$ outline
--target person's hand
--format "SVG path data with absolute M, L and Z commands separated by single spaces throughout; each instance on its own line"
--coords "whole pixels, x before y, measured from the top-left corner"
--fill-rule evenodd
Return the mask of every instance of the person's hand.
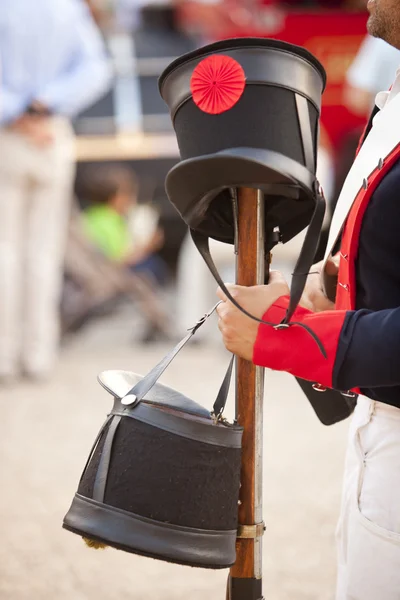
M 222 335 L 225 347 L 231 352 L 247 360 L 252 361 L 254 345 L 258 334 L 259 323 L 245 315 L 228 300 L 224 292 L 219 287 L 216 294 L 223 302 L 216 308 L 219 316 L 218 326 Z M 289 288 L 282 274 L 276 271 L 271 271 L 268 285 L 246 287 L 230 284 L 226 286 L 233 297 L 246 311 L 262 320 L 264 314 L 276 300 L 282 296 L 289 294 Z
M 51 120 L 47 117 L 41 116 L 24 114 L 15 121 L 10 127 L 10 129 L 26 137 L 31 142 L 37 146 L 42 148 L 51 144 L 54 139 L 54 134 Z
M 308 276 L 305 288 L 300 303 L 301 306 L 314 312 L 321 312 L 334 309 L 334 303 L 329 300 L 325 295 L 322 284 L 322 270 L 324 261 L 322 261 L 311 268 L 312 273 Z M 329 259 L 326 264 L 326 274 L 333 277 L 337 276 L 339 268 L 339 256 L 336 256 Z
M 128 252 L 124 260 L 125 263 L 131 266 L 134 266 L 141 262 L 142 262 L 150 256 L 154 254 L 163 247 L 165 238 L 163 230 L 160 228 L 158 228 L 148 243 L 133 250 Z

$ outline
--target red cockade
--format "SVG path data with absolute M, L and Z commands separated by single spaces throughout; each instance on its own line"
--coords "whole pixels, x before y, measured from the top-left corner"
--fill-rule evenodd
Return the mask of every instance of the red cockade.
M 231 57 L 219 54 L 215 54 L 208 57 L 201 61 L 194 70 L 191 79 L 191 89 L 194 102 L 203 112 L 216 115 L 224 112 L 232 108 L 238 101 L 242 95 L 246 84 L 246 79 L 244 71 L 240 64 Z

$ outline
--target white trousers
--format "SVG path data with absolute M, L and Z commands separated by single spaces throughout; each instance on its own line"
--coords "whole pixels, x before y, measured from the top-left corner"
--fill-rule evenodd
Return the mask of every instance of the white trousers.
M 54 118 L 53 123 L 55 142 L 42 149 L 31 143 L 23 136 L 5 129 L 0 130 L 0 363 L 0 376 L 17 376 L 21 368 L 26 372 L 38 376 L 45 375 L 50 371 L 57 353 L 59 338 L 59 300 L 62 282 L 64 251 L 68 226 L 68 220 L 74 176 L 74 150 L 72 130 L 68 122 L 60 118 Z
M 384 404 L 360 397 L 350 426 L 349 441 L 346 462 L 341 513 L 337 531 L 338 553 L 338 579 L 336 600 L 400 600 L 400 410 Z

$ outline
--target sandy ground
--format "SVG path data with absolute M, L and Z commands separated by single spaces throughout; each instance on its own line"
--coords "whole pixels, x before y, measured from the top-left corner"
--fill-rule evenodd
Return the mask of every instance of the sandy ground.
M 8 600 L 224 600 L 227 573 L 206 571 L 170 565 L 112 550 L 96 551 L 87 549 L 81 539 L 61 529 L 62 518 L 69 506 L 90 447 L 111 403 L 111 398 L 96 382 L 96 374 L 105 369 L 119 368 L 144 373 L 170 348 L 164 345 L 141 347 L 132 342 L 132 327 L 124 321 L 114 320 L 92 326 L 65 346 L 51 382 L 39 384 L 24 382 L 11 389 L 0 388 L 1 415 L 0 426 L 0 522 L 2 537 L 0 549 L 0 599 Z M 335 577 L 334 531 L 338 512 L 347 423 L 328 428 L 321 425 L 295 383 L 289 376 L 268 372 L 266 379 L 264 445 L 264 517 L 267 527 L 264 543 L 264 595 L 266 600 L 333 600 Z M 210 407 L 228 362 L 228 356 L 221 347 L 214 345 L 192 346 L 185 350 L 166 372 L 163 381 Z

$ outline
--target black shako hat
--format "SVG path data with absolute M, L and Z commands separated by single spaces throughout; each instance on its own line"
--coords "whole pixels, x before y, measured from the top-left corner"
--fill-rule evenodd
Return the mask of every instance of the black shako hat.
M 261 38 L 245 38 L 221 41 L 182 56 L 168 66 L 159 79 L 160 94 L 169 107 L 180 151 L 181 161 L 166 176 L 166 189 L 170 200 L 190 228 L 215 239 L 230 243 L 234 243 L 234 223 L 230 189 L 240 187 L 256 188 L 265 191 L 265 216 L 267 232 L 279 226 L 281 242 L 286 242 L 307 226 L 315 208 L 315 178 L 321 96 L 326 82 L 325 71 L 317 59 L 303 48 L 277 40 Z
M 215 279 L 232 303 L 250 317 L 265 324 L 275 325 L 257 318 L 244 310 L 231 295 L 220 276 L 209 252 L 209 237 L 234 244 L 237 221 L 237 189 L 242 187 L 260 190 L 264 194 L 265 254 L 278 242 L 287 242 L 310 224 L 293 274 L 289 307 L 281 326 L 287 326 L 299 302 L 317 249 L 325 211 L 325 199 L 316 177 L 316 165 L 321 97 L 326 81 L 325 71 L 317 59 L 305 49 L 281 41 L 262 38 L 243 38 L 217 42 L 185 55 L 170 64 L 159 79 L 160 94 L 169 106 L 182 160 L 166 176 L 166 190 L 170 200 L 190 228 L 193 240 Z M 315 335 L 310 331 L 324 354 L 324 350 Z
M 241 462 L 241 441 L 243 429 L 236 422 L 231 424 L 222 416 L 227 398 L 233 365 L 231 361 L 211 412 L 181 393 L 158 382 L 159 378 L 174 358 L 213 311 L 196 323 L 183 340 L 156 365 L 145 377 L 127 371 L 106 371 L 99 376 L 99 382 L 114 397 L 114 404 L 92 447 L 70 508 L 63 521 L 64 528 L 85 538 L 88 544 L 95 547 L 105 545 L 129 552 L 179 564 L 216 569 L 230 567 L 235 561 Z

